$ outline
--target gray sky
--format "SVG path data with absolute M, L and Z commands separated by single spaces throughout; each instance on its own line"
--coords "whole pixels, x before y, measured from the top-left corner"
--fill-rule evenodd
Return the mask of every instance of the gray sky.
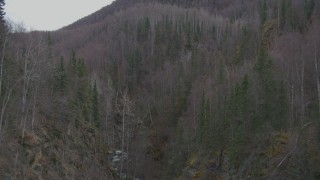
M 5 9 L 7 19 L 8 18 L 12 21 L 19 24 L 23 23 L 28 30 L 55 30 L 72 23 L 79 19 L 88 15 L 96 11 L 109 4 L 115 0 L 5 0 L 6 4 Z

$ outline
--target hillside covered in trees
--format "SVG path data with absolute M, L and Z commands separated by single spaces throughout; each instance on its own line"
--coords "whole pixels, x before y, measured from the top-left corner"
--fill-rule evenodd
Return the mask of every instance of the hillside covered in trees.
M 313 0 L 131 0 L 118 0 L 96 12 L 56 31 L 48 32 L 25 32 L 23 28 L 4 21 L 4 0 L 0 0 L 0 151 L 0 179 L 213 179 L 320 179 L 320 2 Z

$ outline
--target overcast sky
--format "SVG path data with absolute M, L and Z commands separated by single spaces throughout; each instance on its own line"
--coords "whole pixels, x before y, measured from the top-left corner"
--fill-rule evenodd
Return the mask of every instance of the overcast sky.
M 28 30 L 55 30 L 72 23 L 79 19 L 88 15 L 98 10 L 114 1 L 115 0 L 5 0 L 6 4 L 5 9 L 7 19 L 8 18 L 14 22 L 20 24 L 21 22 L 26 26 Z

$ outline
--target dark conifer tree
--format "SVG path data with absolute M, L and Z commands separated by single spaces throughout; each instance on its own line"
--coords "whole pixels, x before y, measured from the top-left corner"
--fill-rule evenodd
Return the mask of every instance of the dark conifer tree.
M 6 33 L 6 28 L 4 16 L 5 15 L 4 8 L 5 4 L 5 0 L 0 0 L 0 41 L 1 45 L 3 44 L 3 40 Z
M 63 59 L 62 56 L 60 62 L 59 66 L 55 69 L 54 78 L 54 87 L 55 91 L 62 91 L 66 88 L 67 82 L 67 76 L 64 65 Z
M 266 0 L 262 0 L 260 3 L 260 11 L 261 25 L 264 25 L 265 21 L 266 23 L 267 17 L 267 6 L 268 8 Z
M 1 24 L 4 24 L 4 18 L 5 12 L 4 11 L 5 1 L 4 0 L 0 0 L 0 16 Z
M 95 124 L 98 128 L 100 123 L 99 118 L 99 106 L 98 97 L 97 84 L 95 80 L 92 93 L 92 119 L 94 124 Z

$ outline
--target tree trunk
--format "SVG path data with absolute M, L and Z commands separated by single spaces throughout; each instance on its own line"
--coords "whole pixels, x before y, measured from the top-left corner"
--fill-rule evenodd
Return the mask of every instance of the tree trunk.
M 5 50 L 7 42 L 7 37 L 5 34 L 4 41 L 2 49 L 1 63 L 0 66 L 0 97 L 2 94 L 2 89 L 3 73 L 4 60 L 5 54 Z
M 2 103 L 2 107 L 0 117 L 0 133 L 2 129 L 2 126 L 4 118 L 4 114 L 6 110 L 6 108 L 8 104 L 11 97 L 12 92 L 15 87 L 21 79 L 18 79 L 12 86 L 11 88 L 7 88 L 6 92 L 4 96 L 4 99 Z
M 39 85 L 38 83 L 34 94 L 33 101 L 33 106 L 32 110 L 33 108 L 32 113 L 32 131 L 34 128 L 35 119 L 36 107 L 37 97 Z
M 316 71 L 316 78 L 317 88 L 317 92 L 318 98 L 317 96 L 318 100 L 318 116 L 320 116 L 320 86 L 319 73 L 318 64 L 317 55 L 316 46 L 315 44 L 315 49 L 314 60 Z
M 301 54 L 302 63 L 301 70 L 301 87 L 300 85 L 301 91 L 301 115 L 300 119 L 301 117 L 300 123 L 301 121 L 301 125 L 304 124 L 305 110 L 305 104 L 304 89 L 304 65 L 305 67 L 304 57 L 303 59 Z

